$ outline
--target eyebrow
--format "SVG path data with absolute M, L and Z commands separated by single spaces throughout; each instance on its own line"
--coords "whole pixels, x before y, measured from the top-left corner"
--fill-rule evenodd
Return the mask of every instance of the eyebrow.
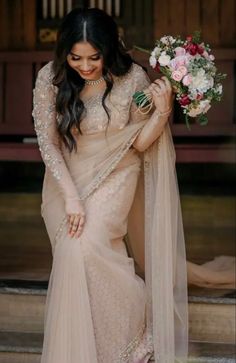
M 92 56 L 100 55 L 100 53 L 98 52 L 96 53 L 89 56 L 90 57 L 94 57 Z M 72 55 L 78 57 L 80 57 L 80 55 L 78 55 L 72 52 L 69 53 Z

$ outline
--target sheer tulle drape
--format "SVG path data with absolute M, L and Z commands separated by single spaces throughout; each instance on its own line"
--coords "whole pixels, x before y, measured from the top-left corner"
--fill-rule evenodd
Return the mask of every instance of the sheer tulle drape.
M 156 363 L 163 363 L 186 362 L 188 341 L 187 296 L 187 273 L 191 264 L 190 284 L 192 277 L 197 277 L 198 285 L 214 282 L 214 276 L 211 269 L 186 262 L 183 227 L 178 187 L 175 168 L 175 151 L 168 123 L 160 137 L 141 157 L 142 165 L 135 196 L 129 215 L 127 246 L 136 263 L 136 271 L 145 278 L 147 297 L 146 309 L 147 323 L 146 335 L 152 337 L 154 346 Z M 87 294 L 87 281 L 84 270 L 86 263 L 81 254 L 83 241 L 85 245 L 100 235 L 105 242 L 108 236 L 96 232 L 94 228 L 90 228 L 94 235 L 84 233 L 81 237 L 81 242 L 71 246 L 70 251 L 66 250 L 70 242 L 65 234 L 63 198 L 52 177 L 46 173 L 44 185 L 42 211 L 54 252 L 54 264 L 50 281 L 51 291 L 48 298 L 48 318 L 45 324 L 45 355 L 49 346 L 53 347 L 53 335 L 47 333 L 63 312 L 67 316 L 64 321 L 65 327 L 71 322 L 72 331 L 58 325 L 57 336 L 61 344 L 57 350 L 68 360 L 68 354 L 73 354 L 68 362 L 73 362 L 74 357 L 80 357 L 84 349 L 83 362 L 95 362 L 94 333 L 91 324 L 93 317 L 90 310 L 91 300 Z M 131 145 L 145 121 L 130 125 L 117 132 L 113 131 L 106 134 L 88 135 L 82 136 L 78 145 L 78 153 L 70 155 L 65 153 L 64 156 L 80 196 L 84 200 L 101 188 L 103 184 L 122 159 L 129 151 Z M 81 303 L 84 307 L 84 312 L 75 317 L 73 313 Z M 78 279 L 76 294 L 70 286 Z M 57 255 L 61 246 L 64 250 L 63 254 Z M 56 349 L 52 354 L 56 355 L 55 360 L 59 357 Z M 68 277 L 73 272 L 72 280 Z M 61 284 L 67 288 L 60 289 Z M 228 271 L 224 278 L 229 277 Z M 215 274 L 220 274 L 216 268 Z M 146 348 L 148 352 L 149 339 Z M 68 305 L 72 310 L 68 311 Z M 72 264 L 76 260 L 76 265 Z
M 165 363 L 186 362 L 188 350 L 188 325 L 187 302 L 187 277 L 185 248 L 182 219 L 175 168 L 175 152 L 168 124 L 159 139 L 144 153 L 143 162 L 143 169 L 144 183 L 140 183 L 140 187 L 137 191 L 133 207 L 130 214 L 130 222 L 128 245 L 141 271 L 145 260 L 145 280 L 147 291 L 147 328 L 153 336 L 155 363 Z M 144 223 L 141 222 L 144 210 Z M 140 225 L 145 229 L 143 234 Z M 145 259 L 142 258 L 145 250 Z M 138 225 L 138 231 L 134 228 Z

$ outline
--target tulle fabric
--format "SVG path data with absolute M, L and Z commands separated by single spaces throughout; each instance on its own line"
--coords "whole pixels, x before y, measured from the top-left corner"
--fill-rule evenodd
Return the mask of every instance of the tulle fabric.
M 109 200 L 110 189 L 114 189 L 117 182 L 112 183 L 103 193 L 108 199 L 102 202 L 100 193 L 112 175 L 118 171 L 123 162 L 124 169 L 128 171 L 132 166 L 125 163 L 130 152 L 130 147 L 144 124 L 143 121 L 136 124 L 132 124 L 119 131 L 80 136 L 77 153 L 71 154 L 64 152 L 64 156 L 80 197 L 87 205 L 87 212 L 94 210 L 85 230 L 79 240 L 71 240 L 67 235 L 63 198 L 51 175 L 46 172 L 43 191 L 42 213 L 52 245 L 54 263 L 50 278 L 45 317 L 45 335 L 42 359 L 41 363 L 56 363 L 63 358 L 65 362 L 74 363 L 80 361 L 84 363 L 97 362 L 110 363 L 108 355 L 113 353 L 117 358 L 110 361 L 140 363 L 147 362 L 153 353 L 156 363 L 187 362 L 188 350 L 187 275 L 188 271 L 188 282 L 204 286 L 231 286 L 233 259 L 227 269 L 228 257 L 221 263 L 221 272 L 219 272 L 219 262 L 202 266 L 196 265 L 186 261 L 182 218 L 175 167 L 175 151 L 168 123 L 157 141 L 140 156 L 140 171 L 133 185 L 128 175 L 124 176 L 124 183 L 131 183 L 131 190 L 137 190 L 127 205 L 131 191 L 126 190 L 126 198 L 121 200 L 114 192 Z M 102 357 L 98 350 L 103 351 L 105 345 L 112 346 L 100 321 L 101 330 L 95 334 L 94 323 L 103 314 L 92 307 L 92 296 L 96 298 L 99 289 L 92 288 L 93 284 L 88 271 L 89 266 L 96 266 L 92 275 L 97 275 L 97 287 L 102 277 L 102 271 L 105 265 L 104 277 L 109 273 L 114 279 L 113 284 L 106 291 L 110 295 L 119 280 L 120 291 L 132 292 L 128 299 L 129 303 L 124 310 L 115 316 L 113 323 L 108 323 L 107 332 L 115 331 L 119 317 L 127 314 L 133 317 L 128 325 L 132 327 L 125 338 L 121 332 L 113 339 L 114 351 Z M 104 221 L 99 218 L 103 202 L 112 207 L 114 216 L 128 217 L 126 246 L 129 252 L 129 258 L 122 238 L 126 231 L 126 226 L 114 219 L 113 232 L 104 228 Z M 117 210 L 117 201 L 128 208 L 126 212 Z M 110 315 L 115 314 L 113 305 L 108 303 Z M 115 253 L 111 246 L 111 240 L 118 242 L 113 244 L 119 253 Z M 93 210 L 98 192 L 98 208 Z M 124 347 L 119 349 L 115 353 L 115 346 Z M 117 226 L 122 229 L 117 232 Z M 108 224 L 112 225 L 111 218 Z M 91 262 L 94 255 L 94 264 Z M 117 343 L 120 338 L 123 342 Z

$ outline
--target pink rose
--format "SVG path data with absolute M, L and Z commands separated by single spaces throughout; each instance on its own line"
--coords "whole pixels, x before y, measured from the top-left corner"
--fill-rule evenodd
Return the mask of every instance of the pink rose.
M 188 72 L 186 67 L 185 66 L 181 66 L 176 70 L 178 71 L 182 74 L 183 78 L 187 73 Z
M 209 55 L 207 51 L 205 49 L 204 52 L 201 54 L 207 59 L 209 59 Z
M 182 95 L 180 100 L 179 101 L 180 105 L 182 106 L 186 106 L 190 104 L 191 102 L 191 101 L 188 96 L 189 95 L 184 94 L 186 95 Z
M 177 70 L 180 66 L 184 66 L 188 63 L 189 59 L 188 57 L 184 55 L 185 56 L 178 56 L 171 60 L 170 62 L 170 66 L 173 70 Z
M 201 100 L 203 98 L 203 94 L 199 94 L 201 93 L 197 94 L 196 98 L 197 100 Z
M 177 70 L 172 72 L 171 76 L 174 80 L 178 82 L 181 81 L 181 80 L 183 77 L 182 73 Z
M 192 76 L 189 74 L 187 74 L 183 79 L 183 81 L 182 81 L 185 86 L 189 86 L 191 84 L 192 80 Z
M 182 56 L 186 54 L 186 50 L 182 47 L 177 47 L 176 46 L 175 51 L 176 56 Z

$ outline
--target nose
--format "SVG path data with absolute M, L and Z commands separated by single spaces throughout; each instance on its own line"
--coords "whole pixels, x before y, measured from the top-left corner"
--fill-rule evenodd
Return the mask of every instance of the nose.
M 81 70 L 84 71 L 89 71 L 91 68 L 89 62 L 87 60 L 83 60 L 83 61 L 81 65 Z

